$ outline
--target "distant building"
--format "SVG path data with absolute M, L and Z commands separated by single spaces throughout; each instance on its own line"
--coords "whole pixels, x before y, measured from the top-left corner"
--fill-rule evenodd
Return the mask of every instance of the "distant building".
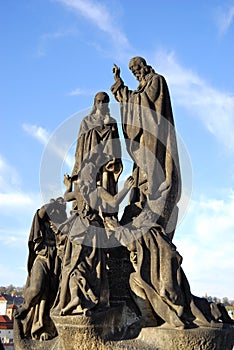
M 13 324 L 13 320 L 12 320 L 6 315 L 0 315 L 0 337 L 3 345 L 14 345 L 14 339 Z
M 12 304 L 8 306 L 6 311 L 6 315 L 10 318 L 9 319 L 13 321 L 14 316 L 17 309 L 17 306 L 14 304 Z
M 7 298 L 5 294 L 4 295 L 0 295 L 0 338 L 2 343 L 4 347 L 4 349 L 10 350 L 14 350 L 14 339 L 13 324 L 15 311 L 17 310 L 17 306 L 13 303 L 7 306 L 7 302 L 12 300 L 11 298 Z
M 7 306 L 11 305 L 12 304 L 16 305 L 17 307 L 24 302 L 24 298 L 20 296 L 6 294 L 4 293 L 0 294 L 7 300 Z
M 5 297 L 0 294 L 0 315 L 6 315 L 7 301 Z

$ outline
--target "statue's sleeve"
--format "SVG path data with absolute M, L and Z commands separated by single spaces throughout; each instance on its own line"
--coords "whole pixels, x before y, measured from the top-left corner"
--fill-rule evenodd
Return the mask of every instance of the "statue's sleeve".
M 39 211 L 38 209 L 34 216 L 31 228 L 29 237 L 28 244 L 29 253 L 27 267 L 28 265 L 28 272 L 30 273 L 32 267 L 35 259 L 36 257 L 35 247 L 35 243 L 40 241 L 41 239 L 42 241 L 41 224 L 41 220 L 38 213 Z
M 150 101 L 155 102 L 159 97 L 161 92 L 160 89 L 161 91 L 160 85 L 161 87 L 159 75 L 154 75 L 147 87 L 145 91 Z
M 120 77 L 111 87 L 110 89 L 113 94 L 115 98 L 118 102 L 126 102 L 128 101 L 130 96 L 132 92 L 132 90 L 128 89 L 128 87 L 124 85 L 124 83 L 122 79 Z
M 72 173 L 72 176 L 77 175 L 79 171 L 80 167 L 84 157 L 85 149 L 85 141 L 86 135 L 84 130 L 85 130 L 84 126 L 84 122 L 82 122 L 80 128 L 77 139 L 76 151 L 75 152 L 75 162 Z

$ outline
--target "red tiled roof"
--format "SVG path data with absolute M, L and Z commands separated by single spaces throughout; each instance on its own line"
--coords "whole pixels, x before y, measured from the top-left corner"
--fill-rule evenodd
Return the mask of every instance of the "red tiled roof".
M 0 315 L 0 329 L 13 329 L 13 321 L 11 321 L 9 317 L 6 315 Z
M 17 309 L 17 306 L 14 304 L 12 304 L 8 306 L 7 309 Z
M 0 323 L 5 322 L 11 322 L 10 318 L 6 315 L 0 315 Z

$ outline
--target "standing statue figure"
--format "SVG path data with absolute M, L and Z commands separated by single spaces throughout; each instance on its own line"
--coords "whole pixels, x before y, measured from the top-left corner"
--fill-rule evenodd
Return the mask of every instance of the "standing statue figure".
M 61 196 L 55 200 L 51 199 L 49 203 L 42 206 L 36 213 L 33 220 L 28 243 L 29 248 L 28 265 L 28 276 L 24 293 L 24 303 L 18 309 L 16 313 L 15 318 L 20 320 L 22 325 L 22 336 L 34 339 L 47 340 L 54 337 L 57 334 L 56 329 L 50 317 L 50 311 L 57 293 L 60 272 L 60 264 L 58 260 L 56 244 L 57 238 L 51 228 L 51 223 L 58 225 L 67 219 L 66 208 L 66 204 Z
M 110 116 L 109 103 L 109 95 L 105 92 L 99 92 L 95 95 L 94 104 L 90 114 L 83 119 L 80 126 L 75 155 L 75 162 L 71 177 L 75 177 L 81 169 L 83 160 L 91 158 L 93 152 L 100 153 L 110 154 L 111 158 L 106 164 L 103 164 L 100 174 L 100 185 L 112 195 L 117 194 L 117 185 L 118 179 L 122 171 L 121 153 L 121 149 L 117 125 L 116 120 Z M 78 201 L 80 210 L 84 204 L 84 201 L 81 195 Z M 79 192 L 79 187 L 75 186 L 76 191 Z M 108 207 L 104 209 L 108 213 Z
M 133 91 L 126 86 L 120 76 L 120 68 L 114 65 L 113 71 L 115 82 L 111 89 L 114 96 L 121 105 L 122 126 L 128 152 L 134 161 L 133 177 L 134 177 L 136 190 L 132 200 L 135 202 L 141 202 L 141 195 L 145 192 L 146 186 L 148 193 L 148 203 L 153 211 L 158 215 L 158 223 L 162 225 L 171 240 L 177 223 L 178 211 L 177 202 L 179 201 L 181 193 L 181 180 L 176 138 L 170 98 L 167 84 L 164 77 L 155 72 L 153 68 L 147 64 L 144 58 L 140 57 L 135 57 L 130 60 L 129 68 L 139 82 L 138 88 Z

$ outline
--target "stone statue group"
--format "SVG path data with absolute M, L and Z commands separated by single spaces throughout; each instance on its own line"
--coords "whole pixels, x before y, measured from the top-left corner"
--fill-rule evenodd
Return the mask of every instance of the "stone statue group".
M 121 148 L 116 120 L 110 115 L 109 98 L 107 92 L 99 92 L 95 95 L 93 107 L 89 115 L 82 120 L 78 136 L 73 171 L 71 175 L 64 174 L 65 193 L 63 197 L 53 199 L 37 211 L 34 217 L 29 238 L 28 276 L 24 296 L 25 300 L 15 316 L 21 326 L 21 337 L 43 340 L 51 339 L 58 334 L 53 320 L 53 315 L 76 317 L 80 315 L 87 317 L 93 314 L 111 309 L 112 305 L 108 269 L 108 260 L 112 251 L 120 247 L 124 249 L 132 269 L 128 281 L 129 291 L 142 327 L 152 324 L 156 326 L 182 329 L 202 326 L 207 327 L 221 327 L 223 323 L 231 323 L 224 307 L 220 304 L 209 303 L 203 298 L 196 297 L 191 293 L 189 284 L 181 266 L 182 258 L 172 242 L 178 216 L 178 204 L 181 194 L 181 179 L 175 129 L 168 87 L 164 77 L 159 74 L 141 57 L 135 57 L 130 60 L 129 68 L 140 84 L 135 91 L 125 86 L 120 74 L 120 68 L 114 65 L 113 71 L 115 81 L 111 88 L 112 93 L 120 105 L 123 133 L 127 150 L 133 162 L 132 175 L 125 180 L 123 189 L 118 192 L 118 180 L 123 168 L 121 157 Z M 118 214 L 120 204 L 128 194 L 129 198 L 121 219 Z M 72 202 L 72 210 L 67 218 L 66 202 Z

